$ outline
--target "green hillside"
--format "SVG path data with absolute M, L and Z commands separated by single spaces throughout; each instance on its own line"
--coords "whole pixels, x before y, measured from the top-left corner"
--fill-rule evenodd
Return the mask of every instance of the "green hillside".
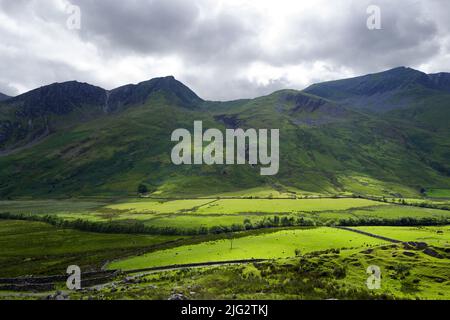
M 73 82 L 44 87 L 3 102 L 0 108 L 0 198 L 31 196 L 45 198 L 83 196 L 120 196 L 135 195 L 139 184 L 146 184 L 150 191 L 161 196 L 187 196 L 214 195 L 260 187 L 265 187 L 281 191 L 295 190 L 301 193 L 343 194 L 352 193 L 414 197 L 429 189 L 450 189 L 450 141 L 446 129 L 449 122 L 445 90 L 429 89 L 420 93 L 425 98 L 411 103 L 411 115 L 403 108 L 379 114 L 343 103 L 341 98 L 346 92 L 341 84 L 333 91 L 327 87 L 316 90 L 323 98 L 305 92 L 284 90 L 256 99 L 227 102 L 204 101 L 171 76 L 107 91 L 97 87 Z M 257 128 L 280 129 L 280 170 L 277 176 L 260 176 L 259 166 L 176 166 L 171 163 L 170 152 L 175 143 L 170 141 L 171 132 L 178 128 L 185 128 L 193 132 L 193 120 L 203 120 L 203 128 Z M 397 94 L 403 94 L 392 83 L 410 83 L 409 72 L 401 74 L 388 77 Z M 378 85 L 365 84 L 366 88 L 385 93 L 393 88 L 381 86 L 384 82 L 377 78 Z M 424 112 L 425 105 L 425 101 L 431 101 Z

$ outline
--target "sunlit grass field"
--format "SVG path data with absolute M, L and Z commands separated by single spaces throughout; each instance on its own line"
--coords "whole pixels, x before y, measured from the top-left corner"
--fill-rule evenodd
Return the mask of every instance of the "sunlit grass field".
M 180 264 L 198 263 L 212 261 L 222 261 L 248 259 L 271 259 L 291 257 L 295 256 L 295 250 L 305 253 L 333 248 L 351 248 L 378 245 L 385 241 L 339 229 L 322 227 L 316 228 L 285 230 L 261 235 L 206 242 L 199 244 L 183 246 L 154 252 L 120 261 L 113 262 L 107 266 L 111 269 L 121 269 L 126 270 Z
M 125 211 L 129 211 L 135 213 L 174 213 L 182 211 L 191 211 L 198 207 L 205 205 L 213 201 L 214 200 L 195 200 L 197 199 L 181 200 L 165 201 L 165 202 L 153 200 L 146 200 L 142 200 L 137 202 L 128 202 L 107 206 L 106 209 L 120 210 Z
M 352 208 L 365 207 L 380 205 L 379 202 L 363 199 L 328 199 L 235 199 L 207 200 L 179 200 L 163 202 L 151 201 L 145 201 L 116 204 L 108 206 L 109 209 L 122 210 L 126 210 L 138 213 L 154 212 L 155 213 L 174 213 L 182 211 L 199 214 L 228 214 L 251 213 L 285 213 L 308 212 L 315 212 L 331 210 L 344 210 Z
M 0 212 L 9 212 L 27 215 L 52 215 L 68 221 L 82 220 L 99 223 L 115 223 L 128 225 L 138 223 L 148 227 L 171 228 L 182 231 L 198 230 L 202 228 L 229 227 L 246 223 L 257 224 L 276 217 L 280 219 L 284 218 L 293 219 L 305 218 L 313 220 L 317 224 L 337 223 L 343 219 L 351 220 L 368 219 L 380 219 L 393 220 L 407 217 L 416 219 L 431 218 L 441 219 L 445 218 L 450 219 L 450 211 L 386 203 L 364 199 L 342 198 L 326 198 L 322 199 L 198 199 L 176 200 L 137 199 L 112 202 L 65 200 L 32 201 L 0 201 Z
M 385 299 L 394 297 L 398 299 L 450 299 L 450 292 L 448 288 L 448 272 L 450 265 L 449 259 L 435 259 L 419 251 L 409 251 L 408 255 L 404 254 L 404 247 L 400 244 L 344 250 L 339 253 L 306 254 L 299 257 L 267 261 L 260 263 L 199 268 L 188 268 L 148 274 L 139 277 L 139 284 L 118 283 L 114 291 L 108 288 L 92 294 L 96 296 L 101 295 L 107 299 L 165 299 L 173 293 L 173 288 L 190 299 L 322 299 Z M 378 265 L 381 271 L 380 290 L 369 290 L 366 284 L 368 277 L 367 266 Z M 81 293 L 75 297 L 82 297 Z
M 441 226 L 433 227 L 426 226 L 428 227 L 358 227 L 354 228 L 357 229 L 394 239 L 407 242 L 412 241 L 421 242 L 425 242 L 431 245 L 436 245 L 444 247 L 450 247 L 450 226 Z
M 392 205 L 388 206 L 385 206 L 351 210 L 350 212 L 353 217 L 380 218 L 385 218 L 389 219 L 405 217 L 418 218 L 432 217 L 436 218 L 445 217 L 450 217 L 450 211 L 444 210 L 425 208 L 411 206 Z
M 7 212 L 29 216 L 50 216 L 69 221 L 82 220 L 99 223 L 138 224 L 160 228 L 173 228 L 177 236 L 94 233 L 53 226 L 42 222 L 11 220 L 0 220 L 0 277 L 63 274 L 68 265 L 75 264 L 81 266 L 83 272 L 102 268 L 128 270 L 184 264 L 254 259 L 268 259 L 269 268 L 257 267 L 253 264 L 238 266 L 227 266 L 175 272 L 172 279 L 169 272 L 150 280 L 171 290 L 174 286 L 193 285 L 182 273 L 191 272 L 196 284 L 204 284 L 204 290 L 195 298 L 226 297 L 225 292 L 235 293 L 242 298 L 329 298 L 340 292 L 344 299 L 356 294 L 351 287 L 365 292 L 366 268 L 370 265 L 380 265 L 383 276 L 383 288 L 377 293 L 390 294 L 399 298 L 412 298 L 439 299 L 448 297 L 448 260 L 445 250 L 450 247 L 450 226 L 416 227 L 353 227 L 373 234 L 404 241 L 426 242 L 446 257 L 441 259 L 425 254 L 422 249 L 406 253 L 402 243 L 392 249 L 392 244 L 380 239 L 350 231 L 329 227 L 342 220 L 378 219 L 395 221 L 402 218 L 450 218 L 450 211 L 382 202 L 355 198 L 287 199 L 213 199 L 160 200 L 152 199 L 38 200 L 0 201 L 0 213 Z M 306 218 L 317 227 L 284 226 L 280 223 L 277 228 L 261 226 L 254 230 L 214 233 L 183 236 L 181 231 L 222 226 L 255 224 L 276 218 L 280 220 Z M 129 286 L 122 291 L 126 298 L 133 294 L 138 298 L 166 298 L 170 293 L 163 290 L 149 291 L 143 287 L 135 288 Z M 298 273 L 306 267 L 304 260 L 312 264 L 309 273 Z M 267 287 L 274 288 L 263 297 L 258 294 Z M 101 290 L 99 294 L 119 298 L 109 291 Z M 302 296 L 296 295 L 298 285 L 303 286 Z M 341 252 L 319 253 L 330 249 L 340 249 Z M 343 276 L 336 277 L 335 272 L 342 272 Z M 232 284 L 234 290 L 225 289 Z M 308 282 L 314 283 L 309 290 Z

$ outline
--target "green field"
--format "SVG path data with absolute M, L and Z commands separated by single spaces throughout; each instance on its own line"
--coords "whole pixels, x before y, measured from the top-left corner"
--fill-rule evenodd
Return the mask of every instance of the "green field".
M 192 215 L 188 214 L 184 215 L 180 214 L 175 214 L 171 215 L 163 215 L 149 219 L 144 221 L 144 224 L 149 226 L 164 227 L 170 227 L 182 230 L 188 229 L 189 230 L 193 230 L 201 228 L 211 228 L 220 226 L 229 227 L 235 225 L 243 225 L 244 222 L 249 222 L 253 224 L 263 221 L 265 217 L 273 217 L 273 215 L 244 215 L 246 214 L 238 215 Z M 296 217 L 296 215 L 281 215 L 278 217 Z M 144 217 L 128 217 L 131 219 L 135 219 L 144 218 Z
M 427 196 L 428 196 L 432 198 L 450 198 L 450 189 L 429 189 L 431 190 L 427 191 Z
M 250 199 L 222 199 L 220 200 L 178 200 L 165 202 L 149 201 L 131 202 L 112 205 L 107 207 L 109 209 L 130 211 L 136 213 L 176 213 L 181 211 L 198 214 L 228 214 L 251 213 L 287 213 L 310 212 L 315 212 L 331 210 L 344 210 L 352 208 L 365 207 L 381 204 L 374 201 L 362 199 L 263 199 L 256 200 Z
M 205 101 L 173 77 L 159 78 L 118 88 L 113 92 L 79 82 L 57 83 L 24 93 L 0 103 L 0 278 L 64 274 L 68 265 L 79 265 L 84 272 L 103 268 L 130 270 L 183 264 L 245 259 L 265 259 L 260 263 L 180 269 L 139 276 L 141 281 L 131 283 L 123 273 L 104 287 L 71 293 L 71 298 L 120 299 L 167 299 L 176 291 L 191 299 L 450 299 L 450 136 L 448 74 L 430 75 L 408 68 L 395 69 L 352 79 L 316 84 L 302 91 L 282 90 L 260 97 L 227 102 Z M 273 176 L 261 176 L 259 165 L 174 165 L 170 153 L 175 144 L 169 137 L 178 128 L 193 129 L 193 122 L 201 120 L 206 128 L 279 128 L 282 138 L 279 151 L 279 172 Z M 367 266 L 378 265 L 382 272 L 382 289 L 370 292 L 366 286 Z M 376 235 L 408 242 L 427 242 L 418 246 L 381 240 Z M 47 293 L 26 292 L 33 298 L 42 298 Z M 356 230 L 339 229 L 334 226 L 348 226 Z M 373 235 L 358 234 L 357 230 L 365 230 Z M 56 289 L 64 289 L 64 283 L 58 283 Z M 17 291 L 11 297 L 23 298 Z
M 450 247 L 450 226 L 440 226 L 438 227 L 356 227 L 355 229 L 363 230 L 364 231 L 394 239 L 407 242 L 410 241 L 421 242 L 425 242 L 432 245 L 437 245 L 443 247 Z
M 178 239 L 181 237 L 136 235 L 103 234 L 84 232 L 74 230 L 58 228 L 39 222 L 17 221 L 0 220 L 0 277 L 7 277 L 28 275 L 53 274 L 64 274 L 67 267 L 71 264 L 78 264 L 84 272 L 90 270 L 98 270 L 104 261 L 123 255 L 128 255 L 143 249 L 147 250 L 153 246 Z
M 208 204 L 214 200 L 198 200 L 194 199 L 192 200 L 178 200 L 162 202 L 157 201 L 153 200 L 150 201 L 146 200 L 142 200 L 138 202 L 128 202 L 107 206 L 106 209 L 110 209 L 117 210 L 126 211 L 134 213 L 174 213 L 182 211 L 192 211 L 196 208 Z
M 99 208 L 105 205 L 105 203 L 96 201 L 72 200 L 31 200 L 26 199 L 22 200 L 0 201 L 0 212 L 7 212 L 27 214 L 45 214 L 62 213 L 66 212 L 71 213 L 82 213 Z
M 291 219 L 286 225 L 298 225 L 299 219 L 306 219 L 310 221 L 307 225 L 338 224 L 342 221 L 358 221 L 364 219 L 375 219 L 394 222 L 402 218 L 425 219 L 446 219 L 450 221 L 450 211 L 397 204 L 393 204 L 363 199 L 344 198 L 340 199 L 326 198 L 322 199 L 201 199 L 171 200 L 137 199 L 112 203 L 104 202 L 65 200 L 33 201 L 0 201 L 0 212 L 10 212 L 15 214 L 44 216 L 50 215 L 69 221 L 81 220 L 99 223 L 112 223 L 123 225 L 141 224 L 146 227 L 165 228 L 171 228 L 176 232 L 181 233 L 195 234 L 202 229 L 214 233 L 218 229 L 239 226 L 239 230 L 284 225 L 273 223 L 274 219 Z
M 282 259 L 250 264 L 202 268 L 189 268 L 137 276 L 138 283 L 116 282 L 114 291 L 108 286 L 98 292 L 83 292 L 75 294 L 75 298 L 85 298 L 88 293 L 96 299 L 167 299 L 175 291 L 193 300 L 204 299 L 296 299 L 337 299 L 341 300 L 360 299 L 450 299 L 449 279 L 450 260 L 433 258 L 419 251 L 406 250 L 400 245 L 390 244 L 376 247 L 342 250 L 338 253 L 334 252 L 304 254 L 299 257 Z M 368 290 L 366 283 L 368 277 L 367 266 L 378 265 L 381 271 L 380 289 Z
M 297 229 L 273 232 L 261 235 L 237 238 L 232 240 L 221 240 L 201 243 L 201 244 L 182 246 L 176 248 L 160 251 L 156 251 L 148 254 L 114 262 L 107 266 L 111 269 L 121 269 L 126 270 L 168 265 L 196 263 L 212 261 L 220 261 L 250 259 L 270 259 L 290 257 L 295 256 L 295 250 L 297 249 L 304 253 L 323 250 L 333 248 L 346 248 L 363 247 L 377 245 L 383 243 L 383 241 L 373 238 L 343 230 L 321 227 L 323 228 Z
M 450 211 L 446 210 L 433 209 L 410 206 L 391 205 L 389 206 L 379 206 L 370 208 L 351 210 L 349 212 L 353 217 L 358 218 L 370 218 L 393 219 L 405 217 L 418 218 L 450 218 Z
M 450 226 L 406 227 L 370 226 L 353 227 L 373 234 L 404 241 L 425 242 L 445 258 L 438 259 L 418 250 L 407 253 L 401 244 L 393 245 L 383 240 L 349 231 L 324 226 L 331 222 L 337 223 L 342 220 L 377 219 L 384 222 L 393 221 L 407 217 L 417 219 L 427 218 L 450 219 L 450 211 L 359 199 L 214 199 L 162 200 L 141 199 L 109 201 L 105 200 L 29 200 L 0 202 L 0 211 L 39 217 L 50 215 L 68 221 L 83 220 L 100 223 L 141 224 L 163 229 L 169 227 L 181 230 L 248 224 L 253 225 L 276 218 L 296 219 L 304 218 L 314 222 L 318 227 L 281 226 L 271 230 L 261 224 L 260 229 L 189 237 L 177 236 L 94 233 L 70 229 L 39 222 L 12 220 L 0 220 L 0 277 L 63 274 L 68 265 L 75 264 L 80 266 L 83 272 L 99 269 L 106 264 L 108 269 L 129 270 L 183 264 L 249 259 L 266 259 L 264 263 L 235 266 L 223 266 L 165 272 L 145 276 L 142 286 L 126 284 L 120 293 L 109 291 L 108 287 L 97 292 L 84 293 L 100 299 L 109 298 L 167 299 L 176 287 L 188 297 L 195 286 L 196 295 L 191 299 L 212 299 L 236 297 L 244 299 L 316 299 L 337 298 L 341 299 L 360 298 L 364 299 L 397 298 L 445 299 L 450 297 L 447 289 L 449 264 L 446 250 L 450 249 Z M 380 291 L 368 291 L 365 285 L 367 266 L 376 264 L 382 268 L 384 285 Z M 159 286 L 159 290 L 149 289 L 150 284 Z M 330 249 L 340 249 L 340 252 L 324 252 Z M 73 293 L 74 298 L 83 297 L 81 293 Z M 0 298 L 8 297 L 8 293 L 2 292 Z

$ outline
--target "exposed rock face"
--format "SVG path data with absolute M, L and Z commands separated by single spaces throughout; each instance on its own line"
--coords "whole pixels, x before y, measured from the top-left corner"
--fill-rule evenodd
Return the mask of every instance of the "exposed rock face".
M 13 98 L 9 98 L 3 102 L 3 107 L 7 116 L 5 120 L 0 120 L 0 155 L 9 153 L 13 150 L 30 145 L 42 139 L 61 128 L 69 127 L 75 124 L 81 123 L 104 116 L 109 113 L 120 111 L 128 107 L 142 105 L 154 94 L 163 93 L 169 100 L 174 99 L 174 104 L 188 108 L 193 108 L 200 104 L 203 100 L 181 82 L 171 77 L 157 78 L 134 85 L 128 85 L 109 91 L 99 87 L 75 81 L 56 83 L 38 88 Z
M 74 81 L 62 83 L 57 83 L 36 89 L 8 100 L 7 104 L 17 107 L 16 115 L 28 118 L 34 118 L 49 114 L 60 115 L 65 115 L 70 113 L 76 109 L 86 106 L 92 106 L 97 107 L 99 112 L 105 100 L 106 91 L 104 89 L 84 83 Z
M 288 109 L 288 113 L 294 123 L 298 125 L 319 126 L 343 119 L 348 115 L 349 111 L 342 106 L 322 98 L 302 93 L 287 93 L 282 95 L 282 98 L 279 104 L 293 104 L 292 108 Z
M 236 129 L 241 127 L 242 122 L 238 117 L 237 115 L 218 115 L 214 117 L 216 121 L 218 121 L 224 124 L 227 128 L 232 129 Z

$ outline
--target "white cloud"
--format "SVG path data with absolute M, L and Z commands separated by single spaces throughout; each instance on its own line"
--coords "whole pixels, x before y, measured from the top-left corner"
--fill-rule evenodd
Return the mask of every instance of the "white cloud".
M 0 92 L 15 94 L 57 81 L 78 80 L 102 86 L 108 89 L 128 83 L 134 83 L 158 76 L 173 75 L 185 83 L 204 98 L 221 100 L 253 97 L 286 87 L 301 89 L 314 82 L 341 78 L 403 65 L 422 69 L 427 72 L 450 71 L 449 2 L 439 0 L 399 1 L 337 0 L 333 1 L 267 0 L 139 0 L 131 1 L 107 0 L 72 0 L 72 4 L 80 5 L 82 16 L 81 30 L 68 30 L 66 26 L 68 0 L 0 0 Z M 369 4 L 378 4 L 381 8 L 383 30 L 371 31 L 366 28 L 366 9 Z

